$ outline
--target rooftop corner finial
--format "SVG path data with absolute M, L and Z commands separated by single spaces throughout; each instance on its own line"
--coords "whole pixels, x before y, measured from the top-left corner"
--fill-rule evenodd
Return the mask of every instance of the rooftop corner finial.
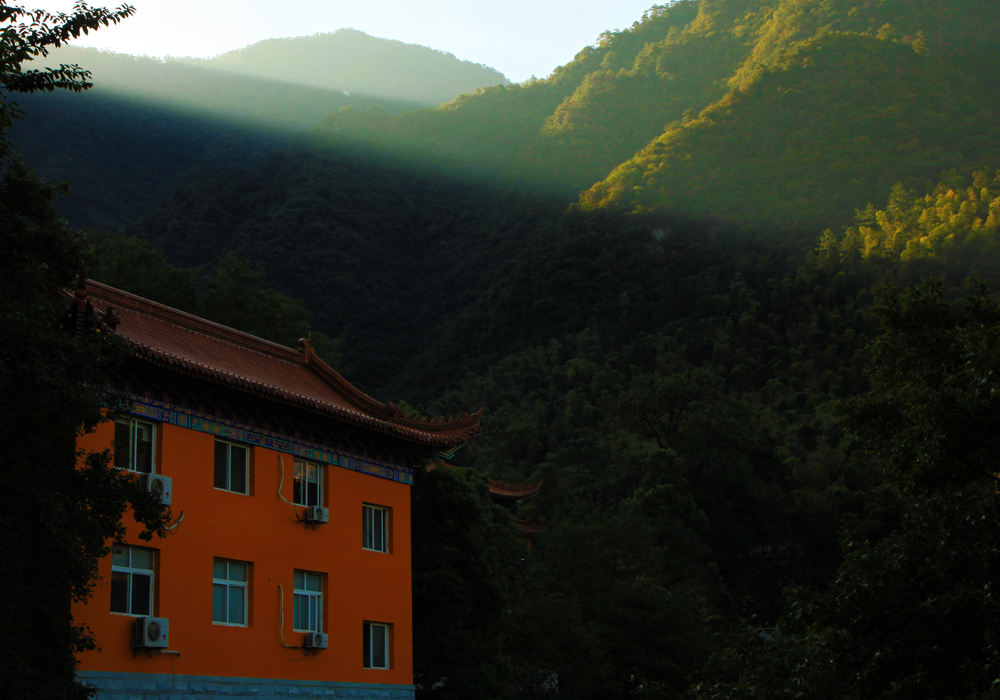
M 309 339 L 305 338 L 300 338 L 298 341 L 299 351 L 306 355 L 307 358 L 311 356 L 315 356 L 315 351 Z
M 88 320 L 93 316 L 93 307 L 88 298 L 86 284 L 86 274 L 85 265 L 82 260 L 73 302 L 64 319 L 63 327 L 79 336 L 83 335 L 87 328 Z

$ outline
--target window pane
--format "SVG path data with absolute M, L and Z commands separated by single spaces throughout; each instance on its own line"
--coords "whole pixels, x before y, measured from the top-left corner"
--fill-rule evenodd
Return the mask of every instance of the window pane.
M 293 503 L 301 505 L 306 505 L 305 499 L 304 478 L 305 465 L 301 462 L 295 461 L 294 466 L 293 495 Z
M 130 548 L 131 552 L 131 568 L 138 569 L 153 570 L 153 554 L 152 550 L 137 548 Z
M 114 466 L 123 469 L 131 469 L 130 430 L 130 426 L 128 422 L 116 422 L 115 426 L 114 445 Z
M 366 622 L 363 625 L 363 668 L 372 668 L 371 660 L 371 624 Z
M 233 445 L 230 446 L 231 455 L 230 456 L 231 461 L 230 466 L 230 490 L 239 493 L 247 493 L 247 453 L 246 448 Z
M 306 505 L 315 506 L 320 506 L 319 484 L 313 480 L 307 483 L 307 496 Z
M 319 624 L 320 606 L 320 600 L 318 596 L 310 596 L 309 601 L 309 625 L 308 629 L 312 631 L 319 632 L 320 628 Z
M 226 614 L 227 606 L 227 586 L 219 584 L 213 584 L 213 622 L 227 622 Z
M 116 547 L 112 549 L 112 562 L 114 566 L 127 567 L 129 564 L 129 547 Z
M 113 571 L 111 579 L 111 612 L 124 613 L 128 613 L 128 596 L 129 574 L 124 572 Z
M 387 627 L 383 625 L 371 625 L 372 668 L 387 668 L 386 652 L 387 632 Z
M 213 563 L 213 579 L 225 580 L 228 579 L 227 566 L 229 562 L 216 560 Z
M 294 598 L 293 617 L 293 627 L 298 630 L 308 630 L 309 612 L 309 603 L 308 596 L 295 594 Z
M 153 456 L 153 425 L 136 422 L 135 427 L 135 470 L 139 472 L 148 473 L 152 472 Z
M 131 584 L 131 608 L 129 612 L 134 615 L 145 616 L 151 615 L 151 589 L 152 577 L 144 574 L 133 573 Z
M 370 549 L 372 548 L 371 535 L 371 526 L 370 522 L 372 517 L 372 508 L 365 506 L 363 508 L 363 547 Z
M 294 571 L 294 588 L 297 590 L 304 590 L 304 573 L 300 571 Z
M 247 582 L 247 564 L 228 562 L 229 569 L 229 573 L 228 577 L 230 581 Z
M 322 588 L 322 579 L 320 575 L 316 574 L 307 574 L 305 576 L 306 590 L 317 592 L 321 592 Z
M 378 551 L 385 551 L 384 540 L 384 529 L 385 511 L 381 510 L 373 509 L 373 523 L 374 527 L 373 538 L 373 548 Z
M 229 586 L 228 622 L 232 624 L 244 624 L 245 604 L 245 596 L 246 592 L 245 588 L 238 586 Z
M 214 466 L 214 487 L 222 489 L 228 489 L 228 451 L 229 445 L 218 441 L 215 443 Z

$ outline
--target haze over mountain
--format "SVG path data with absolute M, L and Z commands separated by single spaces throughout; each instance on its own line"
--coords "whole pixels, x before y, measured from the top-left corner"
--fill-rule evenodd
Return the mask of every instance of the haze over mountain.
M 897 181 L 930 186 L 944 170 L 981 163 L 1000 146 L 1000 14 L 989 0 L 905 2 L 898 0 L 817 3 L 806 0 L 688 0 L 653 9 L 628 30 L 607 33 L 544 81 L 483 90 L 484 94 L 464 96 L 436 110 L 387 115 L 376 121 L 349 111 L 329 116 L 320 132 L 334 144 L 367 144 L 376 149 L 456 166 L 465 166 L 541 185 L 584 191 L 583 206 L 620 207 L 635 211 L 683 211 L 717 215 L 734 221 L 813 226 L 848 222 L 854 210 L 879 199 Z
M 373 37 L 355 29 L 342 29 L 331 33 L 321 33 L 306 37 L 268 39 L 209 59 L 182 59 L 198 66 L 318 88 L 341 90 L 385 99 L 435 105 L 454 99 L 457 95 L 493 85 L 505 85 L 510 83 L 500 72 L 486 66 L 456 59 L 454 55 L 422 46 Z
M 507 82 L 500 73 L 431 49 L 375 38 L 349 30 L 343 32 L 261 43 L 210 61 L 171 59 L 161 60 L 66 46 L 49 54 L 46 65 L 77 63 L 92 72 L 93 88 L 80 95 L 37 93 L 16 98 L 29 117 L 9 132 L 41 176 L 52 181 L 72 181 L 73 193 L 59 204 L 61 212 L 77 225 L 114 230 L 151 210 L 171 191 L 200 174 L 238 169 L 256 162 L 273 149 L 286 147 L 294 134 L 318 124 L 328 113 L 347 107 L 363 110 L 376 107 L 389 113 L 435 104 L 477 87 Z M 235 65 L 236 72 L 211 69 L 217 65 Z

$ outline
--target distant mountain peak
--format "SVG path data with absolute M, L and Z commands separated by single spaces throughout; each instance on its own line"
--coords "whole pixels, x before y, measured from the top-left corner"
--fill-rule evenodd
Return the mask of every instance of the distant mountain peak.
M 188 59 L 191 63 L 204 67 L 308 86 L 400 100 L 436 104 L 449 101 L 460 94 L 474 91 L 478 88 L 511 83 L 503 74 L 492 68 L 456 58 L 453 54 L 424 46 L 371 36 L 352 27 L 307 36 L 269 39 L 208 59 Z

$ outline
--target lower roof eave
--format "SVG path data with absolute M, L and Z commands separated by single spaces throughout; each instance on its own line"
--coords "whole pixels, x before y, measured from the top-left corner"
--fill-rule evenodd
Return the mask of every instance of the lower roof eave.
M 416 429 L 395 425 L 389 422 L 320 402 L 307 397 L 283 391 L 263 383 L 205 367 L 196 368 L 187 363 L 180 362 L 165 353 L 157 352 L 151 348 L 138 346 L 137 357 L 156 365 L 191 376 L 209 380 L 217 384 L 289 405 L 309 410 L 322 416 L 384 434 L 418 445 L 431 448 L 456 447 L 474 438 L 480 431 L 477 425 L 459 433 L 451 433 L 446 436 L 425 433 Z

